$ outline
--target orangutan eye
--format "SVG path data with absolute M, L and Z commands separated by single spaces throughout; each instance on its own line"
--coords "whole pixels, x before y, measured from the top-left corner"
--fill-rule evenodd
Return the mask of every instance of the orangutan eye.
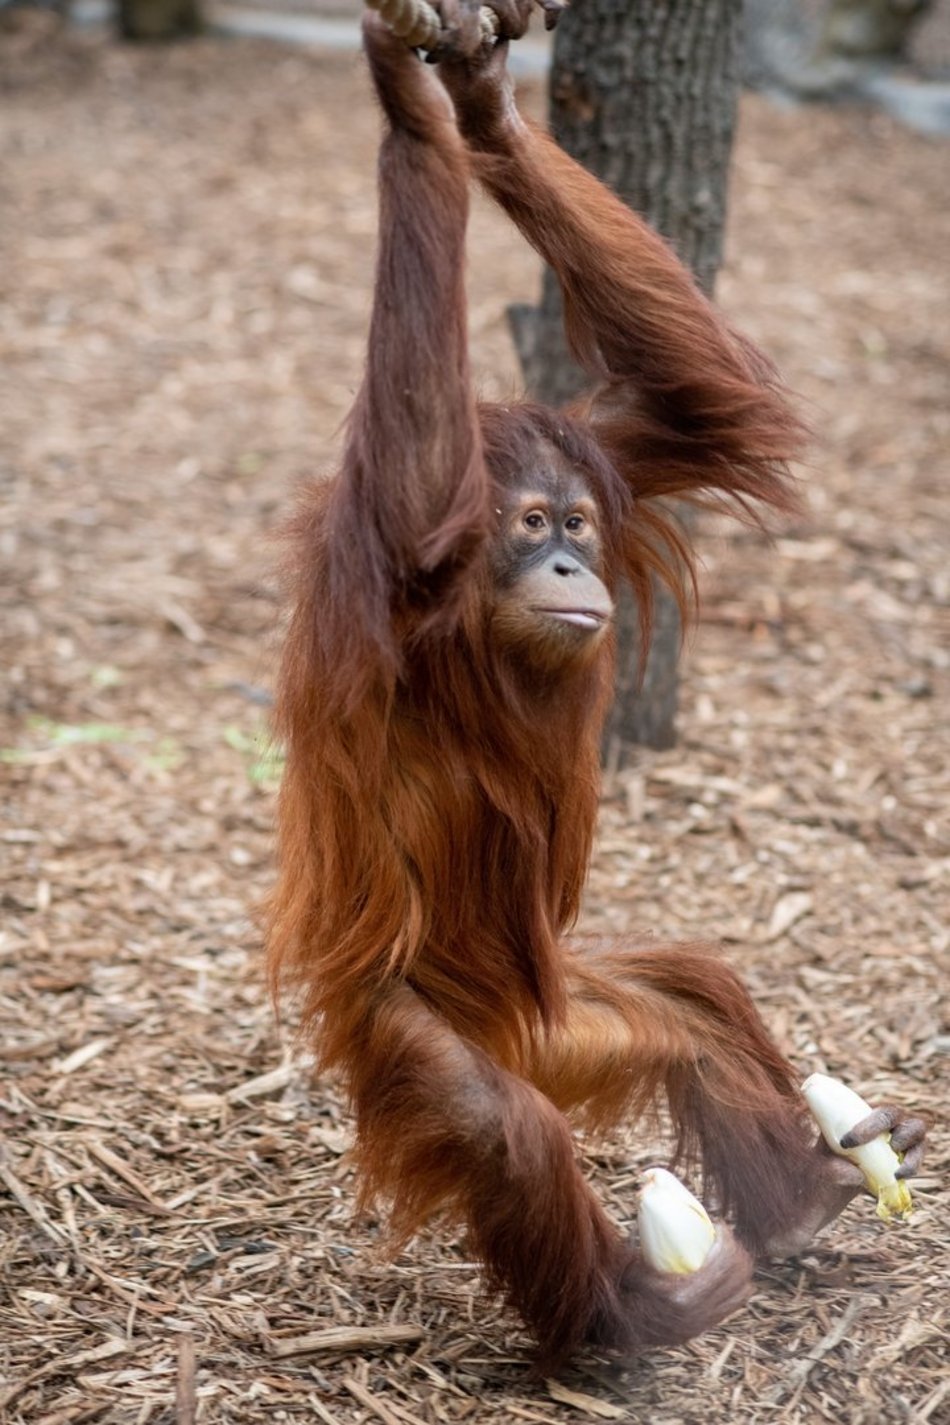
M 586 527 L 586 521 L 583 515 L 577 514 L 570 515 L 565 523 L 565 527 L 570 533 L 574 534 L 581 533 Z
M 525 528 L 532 532 L 538 532 L 547 529 L 547 521 L 545 515 L 540 510 L 533 510 L 526 513 L 523 517 L 522 522 Z

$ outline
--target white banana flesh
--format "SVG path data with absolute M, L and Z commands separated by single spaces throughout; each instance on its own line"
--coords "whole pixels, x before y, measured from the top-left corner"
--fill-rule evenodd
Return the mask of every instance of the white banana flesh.
M 867 1187 L 878 1197 L 877 1214 L 884 1222 L 896 1217 L 906 1218 L 912 1210 L 912 1199 L 907 1183 L 895 1176 L 902 1160 L 891 1146 L 889 1134 L 883 1133 L 867 1144 L 847 1149 L 841 1147 L 841 1140 L 858 1122 L 872 1111 L 869 1104 L 838 1079 L 815 1072 L 802 1084 L 802 1092 L 829 1148 L 834 1152 L 852 1161 L 863 1173 Z
M 663 1168 L 651 1168 L 645 1172 L 639 1194 L 638 1221 L 641 1246 L 646 1259 L 656 1270 L 678 1274 L 692 1273 L 703 1265 L 715 1241 L 716 1229 L 701 1203 L 673 1174 Z

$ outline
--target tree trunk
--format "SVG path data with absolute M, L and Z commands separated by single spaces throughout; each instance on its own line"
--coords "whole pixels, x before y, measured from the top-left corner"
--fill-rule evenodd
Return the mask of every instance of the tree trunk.
M 550 121 L 558 142 L 668 238 L 707 291 L 711 291 L 721 256 L 727 177 L 738 88 L 741 0 L 576 0 L 558 23 L 550 83 Z M 607 755 L 613 764 L 623 759 L 625 747 L 635 742 L 663 748 L 673 743 L 680 630 L 673 601 L 661 590 L 656 633 L 642 684 L 638 689 L 636 619 L 630 607 L 621 608 L 618 695 L 607 732 Z M 537 399 L 558 404 L 578 392 L 582 379 L 563 341 L 559 288 L 549 269 L 544 275 L 540 308 L 514 307 L 509 317 L 528 386 Z

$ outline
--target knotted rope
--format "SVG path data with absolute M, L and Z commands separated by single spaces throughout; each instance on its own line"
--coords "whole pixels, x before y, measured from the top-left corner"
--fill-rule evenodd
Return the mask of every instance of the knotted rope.
M 411 47 L 430 51 L 437 47 L 442 31 L 441 19 L 437 11 L 425 0 L 365 0 L 366 6 L 376 11 L 397 37 L 404 40 Z M 487 8 L 481 8 L 479 16 L 483 38 L 489 41 L 496 36 L 498 23 L 496 14 Z

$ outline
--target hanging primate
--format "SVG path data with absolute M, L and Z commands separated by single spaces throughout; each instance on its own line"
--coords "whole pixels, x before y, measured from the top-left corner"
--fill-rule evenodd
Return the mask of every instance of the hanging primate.
M 296 989 L 321 1067 L 342 1073 L 355 1113 L 363 1200 L 387 1199 L 398 1241 L 438 1211 L 462 1223 L 487 1273 L 532 1330 L 548 1367 L 587 1342 L 625 1352 L 685 1339 L 723 1319 L 746 1299 L 754 1254 L 797 1249 L 860 1189 L 860 1172 L 819 1145 L 793 1078 L 736 975 L 705 945 L 659 945 L 644 939 L 568 940 L 588 866 L 597 807 L 599 738 L 614 674 L 613 609 L 621 581 L 632 584 L 647 632 L 654 574 L 684 598 L 690 551 L 659 497 L 791 507 L 784 462 L 796 449 L 797 426 L 763 356 L 727 326 L 662 241 L 608 191 L 517 115 L 505 71 L 506 40 L 524 32 L 531 0 L 491 0 L 503 40 L 486 49 L 473 31 L 475 5 L 445 0 L 442 19 L 453 21 L 438 73 L 374 19 L 365 26 L 366 54 L 388 127 L 380 152 L 380 246 L 365 376 L 350 419 L 340 475 L 309 490 L 294 529 L 294 610 L 279 687 L 278 724 L 288 755 L 280 806 L 281 873 L 271 909 L 270 952 L 274 978 Z M 469 372 L 463 266 L 469 183 L 473 173 L 560 277 L 571 346 L 594 380 L 590 395 L 566 412 L 528 403 L 478 405 Z M 654 1272 L 608 1218 L 577 1165 L 571 1124 L 605 1129 L 662 1103 L 669 1105 L 680 1162 L 698 1162 L 723 1223 L 708 1262 L 690 1277 Z M 859 1127 L 861 1141 L 890 1127 L 909 1174 L 919 1164 L 923 1126 L 895 1109 L 880 1109 Z

